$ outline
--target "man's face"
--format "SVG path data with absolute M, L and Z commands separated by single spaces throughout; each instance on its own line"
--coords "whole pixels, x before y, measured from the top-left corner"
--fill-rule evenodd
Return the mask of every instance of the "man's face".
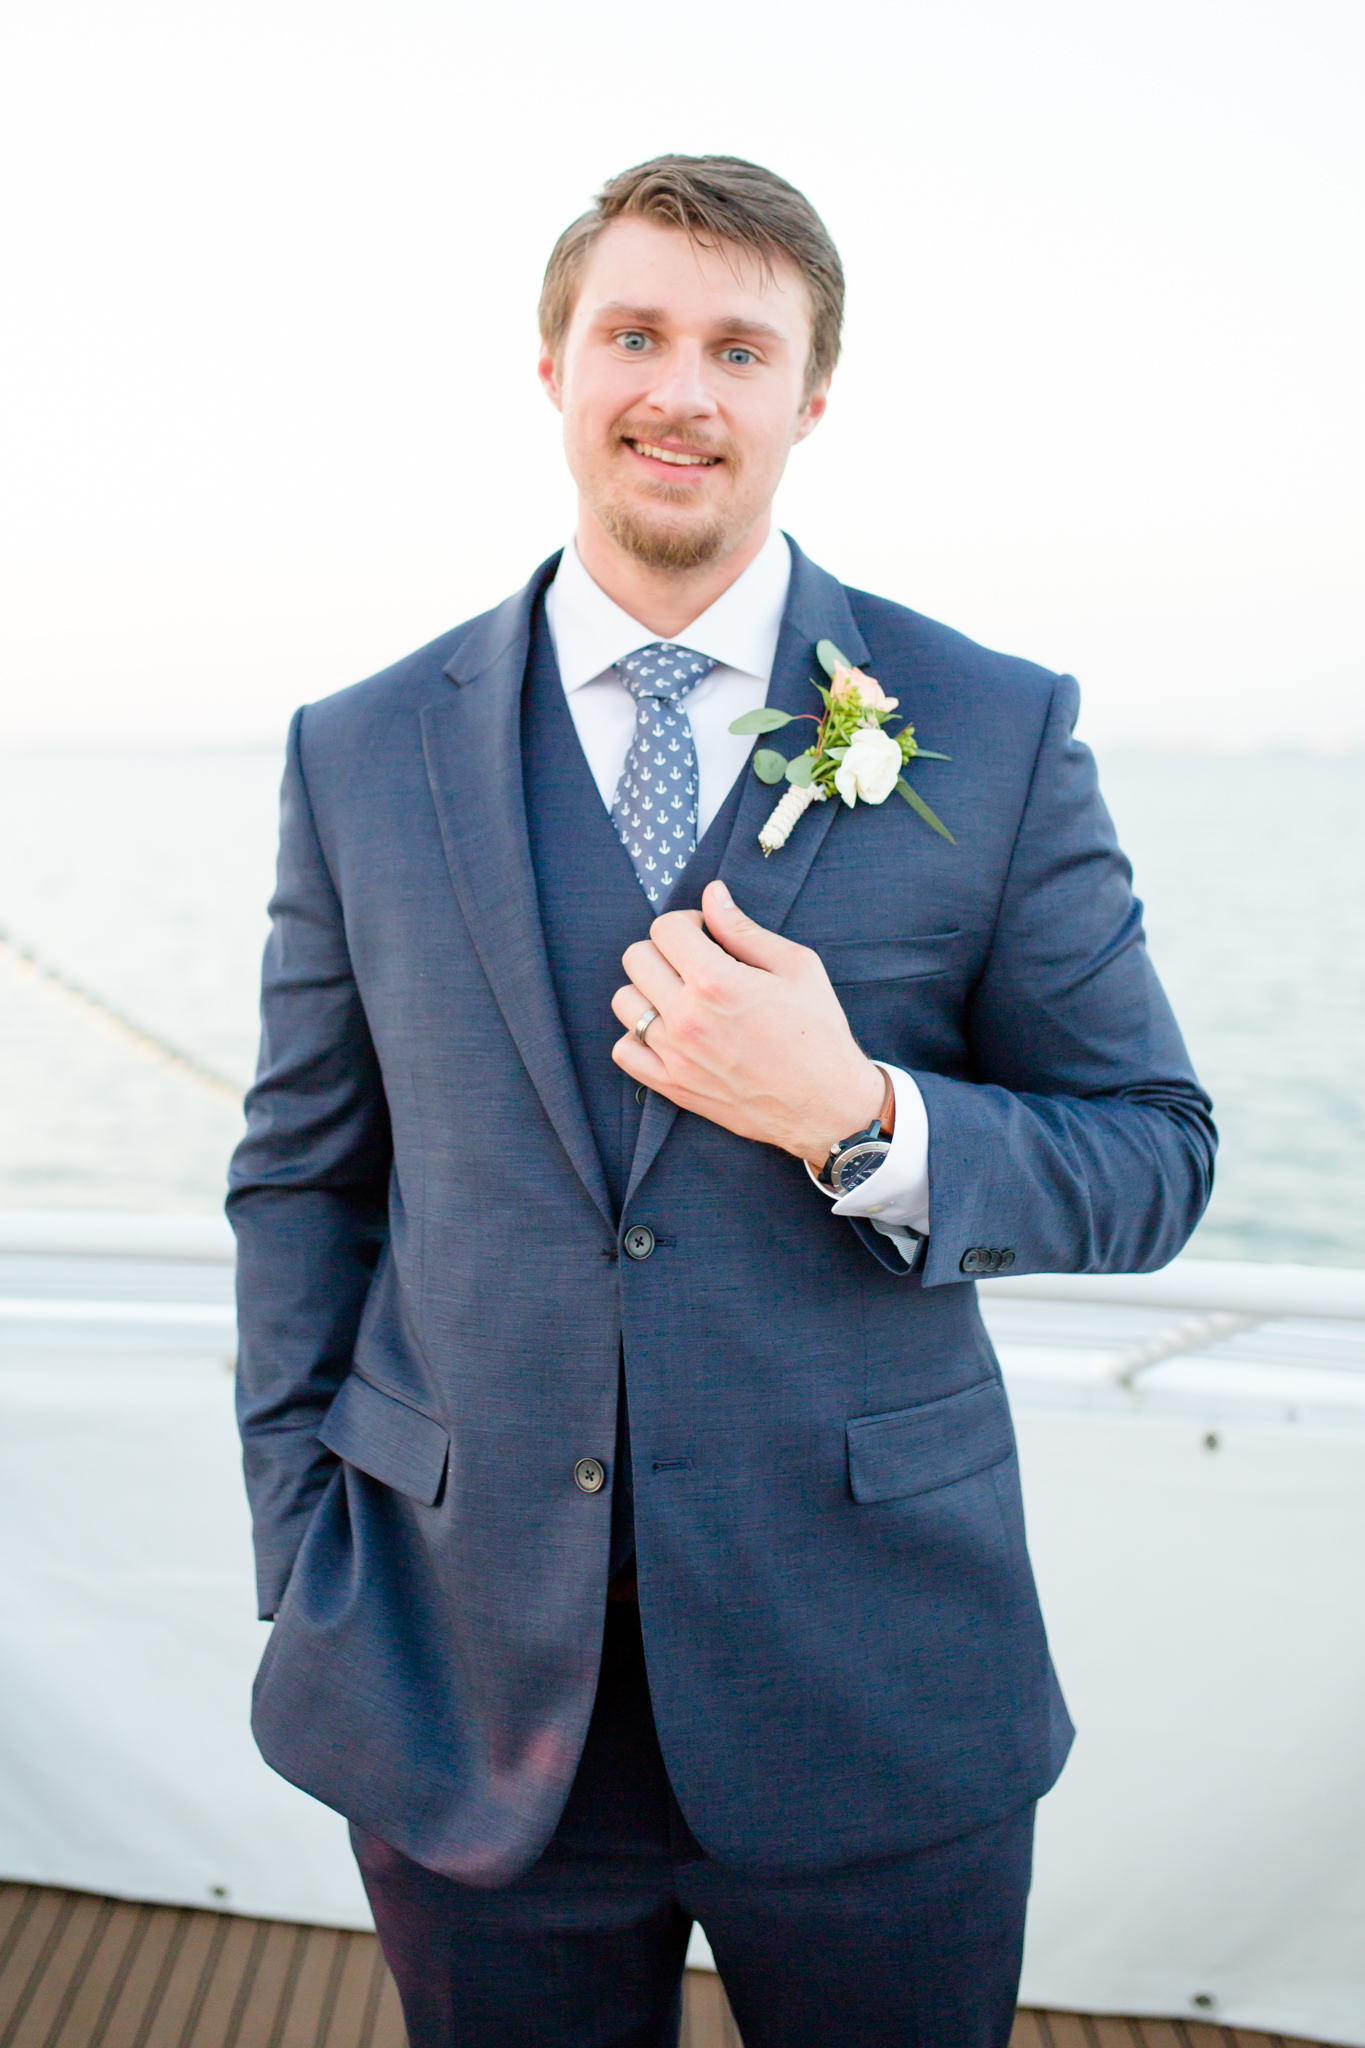
M 809 298 L 799 271 L 779 255 L 770 276 L 756 258 L 733 244 L 720 251 L 698 248 L 685 233 L 634 217 L 608 225 L 588 254 L 576 307 L 557 363 L 543 353 L 539 372 L 563 419 L 567 460 L 585 505 L 614 540 L 636 559 L 656 569 L 686 569 L 726 558 L 765 516 L 793 445 L 811 431 L 826 407 L 826 385 L 806 391 L 811 335 Z

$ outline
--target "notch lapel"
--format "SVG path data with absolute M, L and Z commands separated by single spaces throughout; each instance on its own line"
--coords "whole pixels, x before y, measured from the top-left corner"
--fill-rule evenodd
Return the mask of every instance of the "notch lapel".
M 766 859 L 758 844 L 758 834 L 786 786 L 764 785 L 746 763 L 744 790 L 734 826 L 718 871 L 742 911 L 767 929 L 780 932 L 841 804 L 837 798 L 809 805 L 785 846 Z M 806 558 L 788 534 L 792 560 L 791 580 L 766 703 L 795 717 L 824 711 L 814 679 L 824 679 L 814 652 L 818 641 L 828 637 L 855 666 L 869 659 L 869 650 L 856 624 L 843 585 Z M 667 1098 L 652 1091 L 646 1097 L 626 1199 L 627 1206 L 671 1130 L 679 1111 Z M 774 746 L 790 740 L 793 756 L 814 741 L 816 726 L 808 724 L 773 735 Z
M 539 569 L 527 587 L 479 623 L 444 670 L 454 687 L 423 710 L 421 720 L 427 773 L 451 878 L 473 942 L 514 1042 L 564 1149 L 614 1237 L 616 1226 L 603 1170 L 572 1066 L 546 956 L 526 821 L 521 745 L 521 703 L 533 607 L 558 566 L 557 554 Z

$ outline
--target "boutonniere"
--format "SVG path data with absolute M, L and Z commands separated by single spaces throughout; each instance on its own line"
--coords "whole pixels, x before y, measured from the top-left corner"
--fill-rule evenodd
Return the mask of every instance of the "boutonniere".
M 919 747 L 909 723 L 894 735 L 884 730 L 899 701 L 886 695 L 876 681 L 851 665 L 829 639 L 820 641 L 815 653 L 831 680 L 828 689 L 813 680 L 825 705 L 823 718 L 803 714 L 819 726 L 813 746 L 790 760 L 772 749 L 759 749 L 753 756 L 753 768 L 761 780 L 772 785 L 784 779 L 790 784 L 758 837 L 765 857 L 785 844 L 795 824 L 810 804 L 837 795 L 851 808 L 857 801 L 880 805 L 895 789 L 934 831 L 955 844 L 952 835 L 903 776 L 904 764 L 915 758 L 947 760 L 951 757 Z M 735 735 L 768 734 L 799 720 L 776 709 L 762 708 L 733 721 L 728 730 Z

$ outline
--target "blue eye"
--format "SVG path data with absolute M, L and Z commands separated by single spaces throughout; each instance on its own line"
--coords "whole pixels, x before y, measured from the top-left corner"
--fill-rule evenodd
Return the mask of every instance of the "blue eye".
M 633 331 L 617 336 L 621 346 L 632 352 L 641 352 L 648 344 L 648 339 L 644 334 Z
M 725 359 L 739 367 L 746 367 L 756 360 L 754 353 L 746 348 L 737 346 L 723 352 Z

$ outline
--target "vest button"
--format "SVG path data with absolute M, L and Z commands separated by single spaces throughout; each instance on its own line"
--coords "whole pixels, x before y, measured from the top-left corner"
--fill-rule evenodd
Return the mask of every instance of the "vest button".
M 601 1491 L 605 1483 L 605 1470 L 600 1462 L 591 1458 L 582 1458 L 574 1465 L 574 1481 L 582 1492 L 589 1494 L 595 1494 Z
M 648 1226 L 636 1225 L 626 1231 L 623 1241 L 625 1250 L 631 1259 L 641 1261 L 650 1257 L 655 1247 L 656 1240 L 653 1232 Z

